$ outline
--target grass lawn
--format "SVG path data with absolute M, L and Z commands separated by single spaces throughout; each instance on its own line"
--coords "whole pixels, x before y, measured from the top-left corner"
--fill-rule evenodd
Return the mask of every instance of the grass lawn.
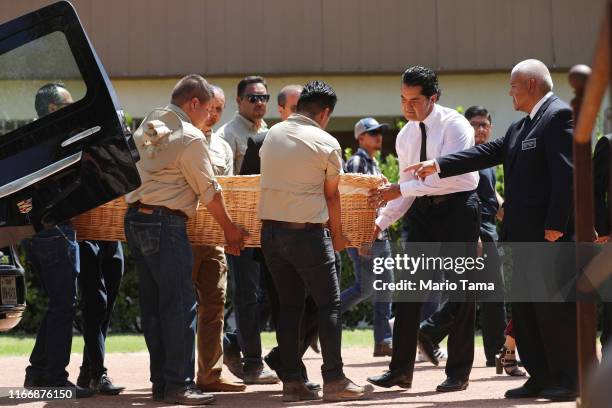
M 106 349 L 108 353 L 117 353 L 146 352 L 146 346 L 144 338 L 141 334 L 113 334 L 108 337 L 106 344 Z M 34 345 L 35 336 L 14 335 L 10 334 L 0 334 L 0 356 L 8 356 L 29 355 Z M 373 347 L 373 334 L 371 329 L 360 329 L 356 330 L 344 329 L 342 336 L 342 344 L 343 348 L 350 347 Z M 262 344 L 264 348 L 269 349 L 276 345 L 275 332 L 264 332 L 262 335 Z M 83 338 L 79 335 L 75 335 L 73 339 L 72 350 L 73 353 L 82 353 L 83 347 Z M 475 338 L 477 347 L 482 345 L 482 338 L 479 335 Z

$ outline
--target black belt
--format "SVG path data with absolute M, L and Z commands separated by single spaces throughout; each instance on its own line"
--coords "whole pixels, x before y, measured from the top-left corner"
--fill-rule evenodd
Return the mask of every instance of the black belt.
M 144 213 L 151 214 L 156 210 L 160 211 L 160 212 L 165 214 L 178 216 L 182 217 L 186 219 L 188 218 L 184 212 L 180 210 L 176 210 L 163 206 L 151 205 L 142 203 L 138 200 L 137 202 L 128 204 L 129 207 L 136 208 L 140 212 Z
M 453 193 L 446 194 L 442 195 L 428 196 L 424 196 L 417 198 L 425 201 L 431 205 L 438 205 L 449 200 L 462 197 L 468 196 L 472 194 L 475 190 L 469 191 L 464 191 Z
M 262 220 L 262 226 L 267 227 L 277 227 L 286 229 L 299 230 L 306 230 L 323 229 L 325 224 L 319 223 L 307 223 L 289 222 L 273 220 Z

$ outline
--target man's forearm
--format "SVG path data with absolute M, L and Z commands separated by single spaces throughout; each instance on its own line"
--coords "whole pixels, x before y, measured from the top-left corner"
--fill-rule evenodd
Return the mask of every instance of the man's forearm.
M 228 213 L 226 209 L 222 193 L 218 191 L 214 196 L 212 200 L 206 205 L 207 210 L 209 211 L 212 216 L 219 224 L 224 230 L 231 226 L 232 222 L 231 218 Z
M 341 207 L 340 194 L 338 190 L 334 195 L 326 197 L 326 199 L 329 215 L 329 224 L 331 232 L 333 236 L 342 235 L 341 211 Z

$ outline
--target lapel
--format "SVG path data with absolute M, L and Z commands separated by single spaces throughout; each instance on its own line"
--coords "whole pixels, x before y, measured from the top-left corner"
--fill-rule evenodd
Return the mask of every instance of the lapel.
M 518 123 L 516 128 L 513 133 L 511 144 L 509 147 L 509 157 L 506 171 L 509 177 L 517 156 L 522 147 L 522 143 L 525 139 L 530 138 L 539 125 L 543 115 L 553 101 L 558 98 L 553 94 L 550 98 L 548 98 L 536 113 L 534 118 L 528 125 L 527 122 L 528 115 Z

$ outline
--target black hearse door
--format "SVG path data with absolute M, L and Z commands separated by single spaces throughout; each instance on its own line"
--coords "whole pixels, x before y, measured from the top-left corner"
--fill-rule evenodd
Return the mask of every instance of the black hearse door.
M 133 190 L 141 183 L 134 163 L 138 160 L 138 153 L 124 121 L 124 115 L 106 73 L 85 33 L 71 3 L 61 1 L 0 25 L 0 248 L 17 242 L 41 229 L 48 228 Z

